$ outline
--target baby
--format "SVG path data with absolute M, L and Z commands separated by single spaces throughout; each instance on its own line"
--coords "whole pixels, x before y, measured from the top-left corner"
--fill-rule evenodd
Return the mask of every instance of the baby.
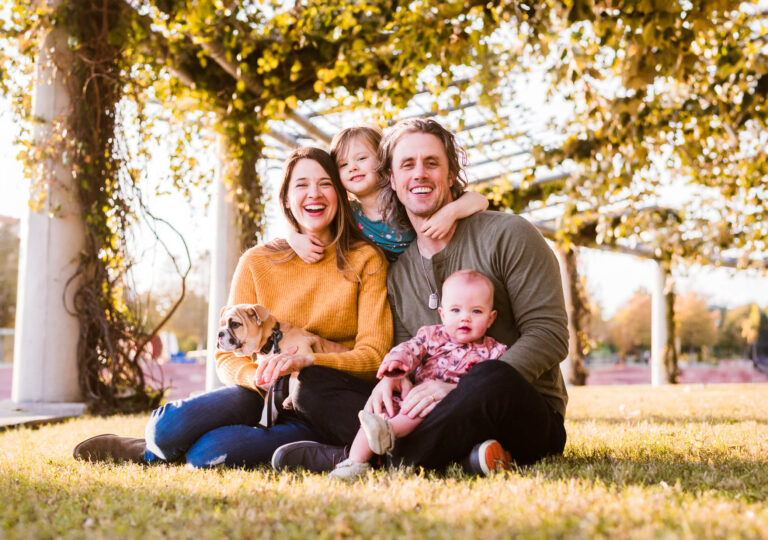
M 426 381 L 437 379 L 454 384 L 476 364 L 484 360 L 499 359 L 508 347 L 484 335 L 496 318 L 497 312 L 493 309 L 494 287 L 491 281 L 483 274 L 474 270 L 460 270 L 450 275 L 443 284 L 441 305 L 439 312 L 443 324 L 419 328 L 415 337 L 393 348 L 384 358 L 377 374 L 378 379 L 385 376 L 402 377 L 413 374 L 414 388 Z M 424 414 L 411 416 L 399 412 L 400 402 L 407 397 L 406 393 L 396 400 L 396 415 L 388 419 L 365 410 L 359 413 L 361 427 L 350 449 L 349 458 L 338 464 L 329 476 L 342 479 L 354 479 L 370 468 L 369 461 L 373 454 L 385 454 L 393 449 L 396 440 L 410 433 L 422 422 Z M 431 407 L 420 409 L 430 411 Z

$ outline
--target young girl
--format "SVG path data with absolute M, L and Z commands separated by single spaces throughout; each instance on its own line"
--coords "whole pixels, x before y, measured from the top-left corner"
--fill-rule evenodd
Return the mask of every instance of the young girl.
M 383 134 L 377 127 L 358 126 L 343 130 L 334 136 L 331 145 L 331 155 L 336 162 L 343 186 L 354 198 L 350 201 L 357 226 L 370 240 L 383 249 L 389 260 L 393 261 L 405 250 L 415 237 L 414 230 L 401 231 L 390 227 L 383 220 L 378 206 L 379 190 L 377 169 L 379 164 L 376 154 Z M 439 239 L 446 235 L 457 220 L 487 209 L 488 201 L 484 196 L 473 192 L 465 192 L 460 198 L 444 206 L 424 223 L 422 232 L 433 239 Z M 290 231 L 288 239 L 289 244 L 301 259 L 309 263 L 315 263 L 323 258 L 325 244 L 315 236 Z
M 497 313 L 493 308 L 494 288 L 492 282 L 483 274 L 474 270 L 460 270 L 450 275 L 444 282 L 442 292 L 442 305 L 439 312 L 443 324 L 421 327 L 415 337 L 393 348 L 385 357 L 377 373 L 378 379 L 385 376 L 404 377 L 413 372 L 413 383 L 417 386 L 425 381 L 437 379 L 454 384 L 476 364 L 485 360 L 500 358 L 508 347 L 485 335 L 486 331 L 494 323 Z M 359 412 L 361 427 L 350 448 L 349 458 L 338 464 L 329 476 L 342 479 L 352 479 L 362 474 L 370 468 L 369 461 L 373 454 L 383 454 L 391 452 L 396 440 L 412 432 L 431 408 L 427 407 L 417 415 L 412 409 L 406 413 L 395 411 L 396 415 L 388 419 L 365 410 Z M 408 392 L 395 401 L 398 409 Z

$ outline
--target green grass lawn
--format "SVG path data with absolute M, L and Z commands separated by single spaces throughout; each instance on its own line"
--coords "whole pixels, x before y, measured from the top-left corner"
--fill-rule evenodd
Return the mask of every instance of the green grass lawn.
M 74 444 L 89 436 L 105 432 L 141 436 L 146 416 L 87 417 L 37 429 L 16 429 L 0 432 L 0 538 L 106 538 L 347 537 L 506 538 L 510 537 L 697 538 L 768 538 L 768 384 L 656 387 L 641 386 L 572 388 L 566 425 L 569 438 L 564 457 L 487 478 L 467 477 L 455 469 L 442 476 L 416 471 L 372 472 L 364 481 L 350 485 L 329 482 L 323 475 L 273 473 L 269 470 L 194 470 L 183 467 L 76 463 L 70 455 Z

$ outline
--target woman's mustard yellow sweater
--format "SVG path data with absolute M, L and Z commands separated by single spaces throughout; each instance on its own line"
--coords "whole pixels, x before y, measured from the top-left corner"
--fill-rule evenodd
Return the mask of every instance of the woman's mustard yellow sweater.
M 335 368 L 367 380 L 374 380 L 379 364 L 392 345 L 393 329 L 386 288 L 387 263 L 371 246 L 365 245 L 350 252 L 347 257 L 356 274 L 362 279 L 358 282 L 353 276 L 346 276 L 337 269 L 334 248 L 327 248 L 323 260 L 309 265 L 296 256 L 286 262 L 274 262 L 275 254 L 269 252 L 262 246 L 251 248 L 242 255 L 234 273 L 228 301 L 229 305 L 258 303 L 268 308 L 279 321 L 286 321 L 329 340 L 348 346 L 353 350 L 342 353 L 314 353 L 314 364 Z M 218 377 L 227 385 L 233 383 L 246 388 L 256 389 L 253 381 L 257 364 L 248 358 L 217 350 L 216 355 Z

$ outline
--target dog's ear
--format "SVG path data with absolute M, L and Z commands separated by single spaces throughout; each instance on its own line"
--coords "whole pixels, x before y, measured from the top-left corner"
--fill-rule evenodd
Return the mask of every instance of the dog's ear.
M 265 307 L 260 305 L 256 305 L 255 308 L 260 318 L 263 322 L 267 321 L 271 315 L 269 310 Z
M 259 316 L 255 309 L 255 306 L 248 306 L 250 307 L 246 308 L 245 313 L 250 319 L 254 319 L 255 320 L 257 324 L 261 324 L 261 321 Z
M 220 326 L 224 326 L 226 324 L 226 320 L 224 319 L 225 313 L 232 307 L 226 305 L 221 308 L 221 309 L 219 317 L 219 322 Z
M 266 319 L 269 314 L 268 310 L 262 306 L 257 304 L 253 304 L 246 309 L 246 313 L 249 318 L 255 320 L 256 324 L 261 325 L 264 319 Z
M 253 305 L 248 307 L 246 311 L 247 315 L 251 318 L 255 320 L 257 324 L 261 325 L 265 321 L 267 320 L 270 315 L 270 313 L 268 309 L 258 304 Z

